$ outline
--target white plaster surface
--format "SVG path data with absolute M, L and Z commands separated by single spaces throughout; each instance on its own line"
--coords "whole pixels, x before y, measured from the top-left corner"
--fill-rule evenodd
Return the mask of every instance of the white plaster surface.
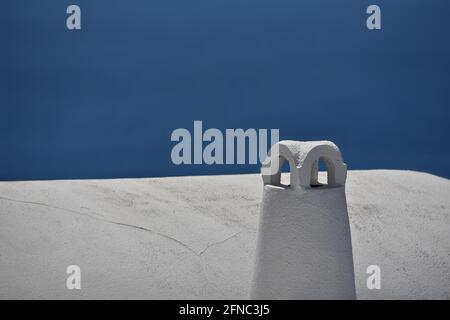
M 313 183 L 317 183 L 318 169 L 318 162 L 320 159 L 324 160 L 331 175 L 331 179 L 327 182 L 334 186 L 341 186 L 345 185 L 347 169 L 339 149 L 332 141 L 303 141 L 283 140 L 275 144 L 271 149 L 269 155 L 263 163 L 261 170 L 264 184 L 279 185 L 281 169 L 284 161 L 288 161 L 291 172 L 290 179 L 290 185 L 296 188 L 299 187 L 307 190 Z
M 67 299 L 108 298 L 179 299 L 246 299 L 249 295 L 252 276 L 263 184 L 260 175 L 216 176 L 146 179 L 92 180 L 17 182 L 0 182 L 0 298 Z M 346 186 L 348 209 L 351 227 L 357 299 L 450 299 L 450 180 L 423 173 L 403 171 L 375 170 L 371 171 L 349 171 Z M 371 264 L 380 265 L 382 273 L 381 290 L 367 290 L 365 269 Z M 75 264 L 81 267 L 81 290 L 66 290 L 66 267 Z
M 355 286 L 350 232 L 344 187 L 324 187 L 306 189 L 265 185 L 264 190 L 258 236 L 258 244 L 256 252 L 255 272 L 253 278 L 251 299 L 355 299 Z

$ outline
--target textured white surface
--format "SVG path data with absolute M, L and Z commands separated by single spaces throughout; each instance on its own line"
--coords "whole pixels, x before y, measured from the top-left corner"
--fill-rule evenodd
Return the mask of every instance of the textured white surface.
M 318 161 L 323 160 L 327 166 L 328 176 L 328 184 L 334 186 L 341 186 L 345 185 L 347 170 L 338 147 L 332 141 L 310 141 L 306 142 L 287 140 L 277 142 L 271 149 L 270 154 L 262 165 L 261 171 L 264 184 L 279 186 L 281 178 L 281 171 L 284 161 L 289 162 L 290 172 L 290 185 L 295 188 L 309 189 L 313 185 L 318 183 Z
M 346 204 L 344 187 L 325 187 L 306 189 L 266 185 L 264 189 L 258 235 L 255 269 L 252 286 L 251 299 L 355 299 L 355 286 L 349 221 Z
M 236 299 L 248 297 L 252 273 L 260 202 L 262 194 L 262 183 L 260 175 L 220 176 L 147 179 L 47 181 L 25 182 L 0 182 L 0 298 L 147 298 Z M 347 182 L 347 200 L 351 227 L 358 299 L 399 298 L 450 298 L 450 180 L 418 172 L 375 170 L 377 171 L 349 171 Z M 366 267 L 372 264 L 380 265 L 382 272 L 382 287 L 380 291 L 366 289 Z M 82 274 L 82 289 L 69 291 L 65 286 L 67 265 L 80 265 Z

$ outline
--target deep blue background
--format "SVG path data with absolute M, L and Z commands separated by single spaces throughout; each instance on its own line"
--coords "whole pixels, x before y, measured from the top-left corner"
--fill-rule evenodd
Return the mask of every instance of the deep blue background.
M 0 180 L 35 179 L 129 177 L 256 172 L 260 166 L 174 166 L 170 160 L 170 133 L 177 128 L 192 128 L 194 120 L 202 120 L 205 128 L 280 128 L 281 138 L 300 140 L 330 139 L 339 144 L 350 169 L 375 168 L 393 168 L 422 170 L 450 178 L 449 148 L 450 58 L 450 0 L 365 1 L 361 0 L 109 0 L 42 0 L 38 1 L 8 0 L 1 3 L 0 104 Z M 382 31 L 369 31 L 366 27 L 366 9 L 369 4 L 378 4 L 382 10 Z M 79 4 L 82 11 L 82 31 L 66 30 L 66 9 L 69 4 Z

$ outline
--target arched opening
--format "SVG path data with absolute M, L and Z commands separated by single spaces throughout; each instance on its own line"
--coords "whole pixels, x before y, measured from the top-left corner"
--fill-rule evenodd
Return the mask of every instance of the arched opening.
M 270 185 L 285 188 L 291 188 L 291 173 L 290 166 L 293 165 L 293 162 L 288 160 L 282 156 L 276 156 L 271 158 L 270 164 L 262 169 L 263 178 L 266 177 L 265 183 Z
M 335 168 L 333 162 L 325 157 L 321 157 L 314 161 L 312 165 L 311 174 L 310 187 L 313 188 L 331 186 L 335 185 Z
M 280 170 L 281 174 L 280 179 L 280 186 L 283 187 L 287 188 L 291 187 L 291 175 L 290 164 L 284 157 L 280 157 Z

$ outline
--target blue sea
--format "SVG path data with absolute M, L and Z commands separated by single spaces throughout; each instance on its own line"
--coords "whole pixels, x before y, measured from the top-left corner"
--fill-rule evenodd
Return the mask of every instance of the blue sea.
M 171 160 L 171 151 L 175 143 L 170 141 L 171 132 L 179 127 L 193 130 L 193 121 L 201 120 L 205 129 L 251 128 L 280 129 L 280 139 L 303 140 L 332 140 L 339 146 L 349 169 L 402 169 L 423 171 L 450 178 L 450 1 L 446 0 L 190 0 L 70 0 L 42 0 L 38 1 L 4 0 L 0 12 L 0 180 L 145 177 L 259 172 L 259 165 L 174 165 Z M 76 3 L 81 9 L 81 30 L 68 30 L 66 7 Z M 367 30 L 367 6 L 377 4 L 381 10 L 381 30 Z

